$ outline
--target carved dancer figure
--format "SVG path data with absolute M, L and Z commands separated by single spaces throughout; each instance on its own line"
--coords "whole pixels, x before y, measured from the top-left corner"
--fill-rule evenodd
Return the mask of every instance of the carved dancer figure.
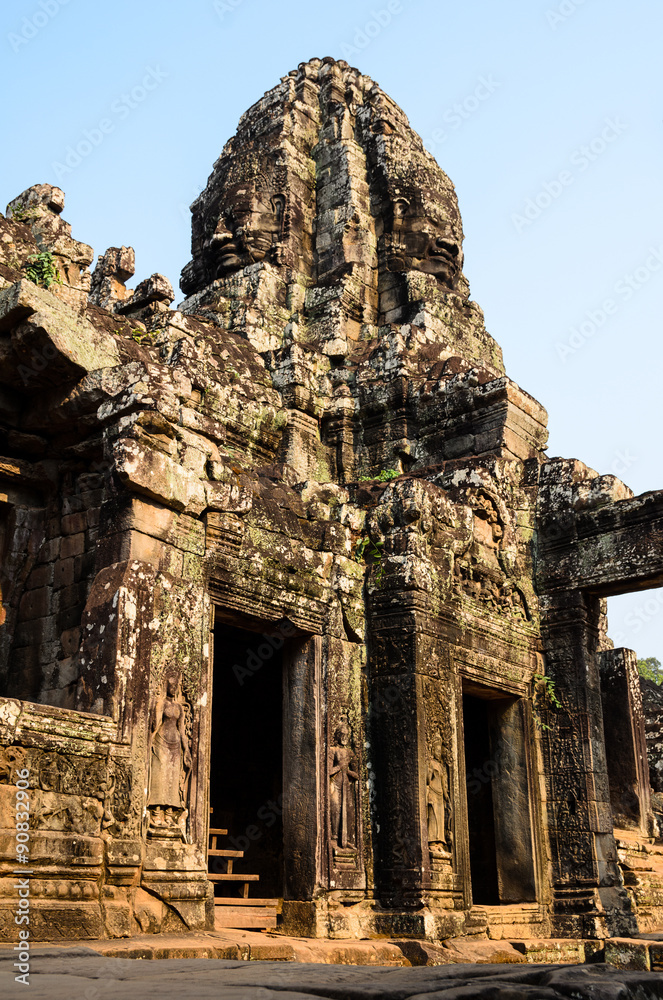
M 331 839 L 335 847 L 347 848 L 355 846 L 356 784 L 359 777 L 355 752 L 351 744 L 351 731 L 347 721 L 343 720 L 335 731 L 332 765 L 329 774 L 331 780 L 330 797 Z
M 173 810 L 181 810 L 185 804 L 185 795 L 191 764 L 191 754 L 185 727 L 185 710 L 182 696 L 178 694 L 178 677 L 172 676 L 167 678 L 165 695 L 158 699 L 153 719 L 150 753 L 150 763 L 148 797 L 148 807 L 155 807 L 151 819 L 152 828 L 176 828 L 178 818 Z
M 443 749 L 441 737 L 437 736 L 433 744 L 433 755 L 428 767 L 427 782 L 427 812 L 429 849 L 433 855 L 443 856 L 449 853 L 451 844 L 450 827 L 450 816 L 451 804 L 450 800 L 448 768 L 443 759 Z

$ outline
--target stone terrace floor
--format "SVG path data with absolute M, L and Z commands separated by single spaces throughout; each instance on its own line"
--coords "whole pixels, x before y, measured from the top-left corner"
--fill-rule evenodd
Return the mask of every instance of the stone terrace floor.
M 192 936 L 145 936 L 123 940 L 35 946 L 30 956 L 29 993 L 15 980 L 14 956 L 8 947 L 0 951 L 0 997 L 29 997 L 33 1000 L 165 1000 L 170 997 L 230 1000 L 303 1000 L 314 997 L 335 1000 L 436 1000 L 663 1000 L 663 941 L 607 941 L 605 955 L 609 963 L 578 964 L 582 942 L 515 942 L 459 939 L 438 946 L 416 941 L 328 941 L 286 938 L 278 935 L 228 930 Z

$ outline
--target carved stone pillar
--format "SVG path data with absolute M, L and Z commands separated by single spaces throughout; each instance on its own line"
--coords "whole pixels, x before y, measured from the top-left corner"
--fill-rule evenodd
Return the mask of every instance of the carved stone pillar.
M 632 934 L 637 929 L 619 871 L 613 834 L 603 728 L 598 660 L 600 598 L 578 591 L 556 592 L 541 599 L 543 639 L 547 674 L 554 683 L 554 691 L 561 707 L 540 699 L 539 716 L 543 731 L 544 761 L 553 882 L 553 932 L 558 936 L 602 937 L 608 934 Z
M 650 784 L 644 719 L 636 653 L 632 650 L 621 648 L 605 650 L 600 655 L 600 669 L 604 727 L 606 735 L 606 752 L 613 817 L 616 825 L 639 829 L 646 835 L 650 834 L 653 822 L 650 799 Z
M 457 792 L 454 695 L 444 646 L 440 638 L 432 633 L 422 594 L 405 593 L 381 607 L 374 601 L 371 649 L 371 742 L 375 781 L 375 813 L 378 835 L 377 890 L 383 904 L 399 908 L 417 907 L 423 903 L 447 908 L 460 900 L 460 883 L 455 870 L 455 835 Z
M 297 642 L 286 658 L 284 677 L 283 768 L 283 847 L 285 868 L 284 873 L 284 919 L 290 919 L 293 908 L 289 901 L 311 901 L 320 883 L 321 826 L 319 754 L 321 640 L 317 636 Z
M 425 723 L 421 681 L 417 674 L 418 649 L 422 615 L 412 607 L 394 611 L 377 605 L 371 625 L 371 753 L 375 774 L 375 819 L 378 848 L 377 871 L 377 890 L 383 905 L 398 907 L 416 907 L 422 905 L 422 872 L 429 869 L 429 850 L 427 829 L 426 782 L 427 757 L 425 743 Z
M 439 903 L 448 907 L 454 898 L 460 903 L 461 881 L 458 877 L 457 843 L 458 803 L 458 757 L 456 741 L 456 707 L 453 681 L 446 652 L 439 637 L 424 633 L 419 636 L 422 663 L 427 667 L 427 676 L 420 677 L 419 686 L 423 703 L 424 726 L 425 800 L 425 829 L 428 852 L 424 859 L 423 885 L 426 899 L 433 907 Z

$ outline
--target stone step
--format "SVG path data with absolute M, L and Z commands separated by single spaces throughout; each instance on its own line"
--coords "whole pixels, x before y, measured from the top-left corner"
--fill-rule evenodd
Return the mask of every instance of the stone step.
M 274 909 L 279 913 L 281 909 L 281 900 L 277 898 L 272 899 L 236 897 L 215 896 L 215 906 L 226 905 L 234 907 L 239 906 L 265 907 Z
M 242 929 L 253 928 L 251 929 L 272 928 L 277 927 L 277 913 L 276 908 L 262 907 L 247 907 L 221 906 L 215 905 L 215 929 L 226 927 Z

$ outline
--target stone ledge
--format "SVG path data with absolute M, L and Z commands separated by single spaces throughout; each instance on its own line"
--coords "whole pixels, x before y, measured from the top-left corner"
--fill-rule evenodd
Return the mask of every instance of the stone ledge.
M 606 963 L 623 970 L 654 971 L 663 971 L 663 933 L 650 935 L 642 938 L 613 938 L 606 941 L 605 946 L 605 959 Z
M 483 938 L 454 938 L 434 943 L 413 939 L 320 939 L 286 936 L 274 931 L 256 931 L 222 927 L 215 931 L 184 934 L 145 934 L 108 940 L 86 939 L 86 950 L 110 958 L 155 959 L 219 959 L 243 961 L 283 961 L 332 965 L 387 966 L 496 965 L 501 966 L 513 964 L 567 967 L 575 965 L 603 964 L 602 942 L 590 940 L 544 939 L 494 941 Z M 663 968 L 663 941 L 636 939 L 611 939 L 605 943 L 610 965 L 623 970 L 648 971 Z M 56 943 L 39 942 L 39 951 L 81 948 L 78 941 L 61 941 Z M 650 950 L 652 966 L 644 964 L 643 955 L 649 960 Z M 6 953 L 0 949 L 0 962 Z

